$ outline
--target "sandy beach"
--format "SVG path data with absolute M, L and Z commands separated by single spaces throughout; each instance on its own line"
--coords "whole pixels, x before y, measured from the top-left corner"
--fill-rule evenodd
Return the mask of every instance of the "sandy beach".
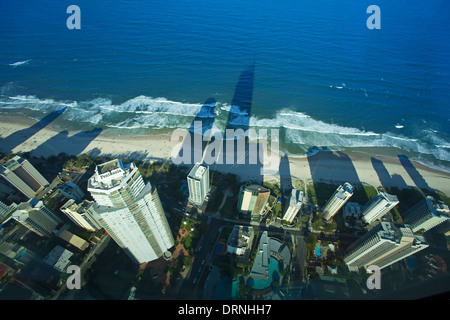
M 356 152 L 349 153 L 335 152 L 327 152 L 319 152 L 309 157 L 292 157 L 288 158 L 278 155 L 273 155 L 270 167 L 276 169 L 263 177 L 266 179 L 280 179 L 280 175 L 289 176 L 305 181 L 342 183 L 347 181 L 351 183 L 366 183 L 376 187 L 380 186 L 401 188 L 414 187 L 436 189 L 450 196 L 450 173 L 433 169 L 405 158 L 381 156 L 373 156 L 369 154 Z M 1 117 L 0 122 L 0 151 L 4 153 L 14 153 L 29 152 L 36 157 L 56 155 L 62 152 L 72 155 L 77 155 L 83 153 L 89 153 L 94 156 L 103 155 L 122 157 L 147 161 L 156 160 L 172 161 L 171 154 L 180 148 L 180 141 L 171 141 L 170 135 L 162 135 L 131 137 L 113 136 L 105 131 L 79 132 L 57 131 L 50 126 L 38 127 L 36 123 L 30 120 Z M 244 181 L 252 180 L 259 174 L 261 167 L 257 165 L 241 164 L 228 165 L 224 164 L 212 164 L 211 169 L 237 174 Z

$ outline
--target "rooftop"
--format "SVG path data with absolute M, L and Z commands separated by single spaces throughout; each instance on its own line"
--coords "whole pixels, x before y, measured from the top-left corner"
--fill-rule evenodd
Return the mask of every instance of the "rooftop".
M 72 252 L 58 245 L 51 251 L 50 251 L 44 259 L 45 262 L 60 271 L 63 271 L 66 266 L 70 263 L 70 258 L 73 254 Z
M 344 185 L 340 186 L 340 190 L 345 193 L 347 193 L 351 195 L 352 195 L 354 191 L 354 187 L 349 183 L 348 182 L 344 183 Z
M 296 207 L 297 208 L 301 208 L 303 202 L 303 198 L 304 194 L 303 191 L 292 189 L 290 200 L 290 206 Z
M 109 189 L 118 185 L 126 178 L 128 174 L 136 168 L 135 164 L 131 163 L 124 165 L 120 159 L 115 159 L 96 166 L 95 173 L 88 181 L 88 188 L 103 189 Z
M 347 202 L 344 207 L 343 209 L 343 213 L 344 217 L 351 216 L 353 216 L 358 217 L 361 213 L 361 206 L 359 203 L 355 202 Z
M 445 218 L 450 219 L 450 212 L 449 208 L 446 204 L 441 201 L 438 200 L 431 196 L 427 196 L 426 201 L 431 213 L 436 216 Z
M 6 161 L 1 165 L 6 168 L 11 169 L 14 165 L 22 163 L 25 160 L 19 156 L 16 156 Z
M 74 199 L 69 199 L 61 208 L 61 210 L 67 209 L 70 210 L 74 212 L 81 213 L 85 212 L 88 208 L 94 204 L 94 202 L 93 201 L 83 200 L 81 203 L 77 204 Z
M 203 176 L 206 171 L 207 171 L 208 167 L 202 164 L 198 163 L 196 163 L 189 173 L 188 177 L 193 179 L 200 180 Z
M 254 263 L 251 269 L 250 276 L 252 277 L 266 279 L 269 277 L 268 272 L 270 254 L 269 249 L 269 243 L 268 232 L 264 231 L 261 236 L 259 244 L 257 253 L 254 260 Z
M 251 184 L 253 185 L 249 185 L 245 186 L 244 190 L 257 191 L 261 193 L 270 193 L 270 190 L 267 188 L 259 185 Z
M 247 247 L 248 246 L 248 242 L 250 238 L 253 234 L 253 227 L 235 225 L 232 230 L 227 242 L 227 245 L 237 248 Z
M 123 168 L 123 164 L 121 160 L 119 159 L 115 159 L 113 160 L 112 160 L 96 166 L 96 172 L 101 175 L 119 168 L 121 169 Z
M 378 194 L 389 202 L 393 203 L 394 202 L 399 202 L 399 201 L 396 195 L 392 195 L 385 192 L 381 192 Z
M 398 243 L 402 240 L 403 237 L 412 238 L 414 238 L 414 235 L 412 231 L 409 227 L 410 226 L 400 224 L 396 224 L 392 222 L 383 221 L 379 223 L 382 229 L 382 230 L 378 231 L 378 236 L 382 239 L 384 239 L 392 241 Z

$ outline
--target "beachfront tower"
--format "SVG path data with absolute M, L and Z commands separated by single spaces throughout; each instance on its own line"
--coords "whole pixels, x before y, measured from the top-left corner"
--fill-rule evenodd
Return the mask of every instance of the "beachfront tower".
M 115 241 L 130 257 L 134 261 L 139 264 L 155 260 L 168 253 L 169 249 L 174 246 L 174 239 L 164 212 L 156 189 L 152 187 L 150 183 L 145 184 L 135 163 L 124 164 L 120 159 L 116 159 L 96 166 L 95 173 L 88 181 L 88 189 L 97 204 L 93 212 L 96 216 L 96 219 Z
M 3 163 L 0 167 L 0 175 L 2 176 L 17 189 L 23 193 L 27 198 L 32 198 L 38 193 L 45 187 L 50 184 L 34 167 L 29 161 L 19 156 L 16 156 L 11 159 Z
M 371 223 L 376 220 L 381 218 L 399 203 L 398 198 L 394 195 L 389 194 L 384 192 L 381 192 L 375 196 L 363 207 L 362 212 L 363 220 L 368 223 Z
M 390 222 L 382 221 L 366 234 L 361 237 L 348 248 L 348 253 L 344 257 L 344 261 L 351 271 L 362 267 L 366 268 L 371 265 L 375 265 L 382 269 L 391 265 L 396 262 L 428 247 L 426 240 L 421 236 L 414 235 L 410 227 L 406 225 Z
M 303 192 L 298 190 L 292 189 L 290 198 L 289 198 L 283 218 L 286 222 L 291 223 L 292 223 L 294 219 L 300 211 L 302 206 L 303 200 Z
M 202 205 L 210 190 L 210 182 L 209 167 L 199 163 L 196 163 L 188 175 L 187 178 L 189 193 L 189 201 L 195 205 L 199 206 Z
M 415 205 L 410 210 L 406 215 L 406 220 L 411 227 L 414 233 L 421 230 L 425 232 L 450 219 L 450 211 L 447 205 L 431 196 L 427 196 L 427 197 Z
M 51 237 L 53 233 L 63 222 L 58 216 L 47 207 L 46 207 L 42 201 L 38 201 L 35 197 L 26 202 L 22 202 L 17 206 L 17 210 L 13 212 L 12 217 L 14 219 L 21 224 L 40 236 L 44 236 Z
M 241 186 L 238 201 L 238 210 L 245 214 L 250 214 L 252 220 L 259 221 L 262 217 L 263 214 L 270 195 L 270 190 L 262 186 L 254 184 Z
M 329 221 L 331 220 L 333 216 L 337 213 L 353 194 L 354 188 L 350 183 L 347 182 L 342 185 L 340 185 L 331 197 L 326 204 L 323 209 L 323 218 Z

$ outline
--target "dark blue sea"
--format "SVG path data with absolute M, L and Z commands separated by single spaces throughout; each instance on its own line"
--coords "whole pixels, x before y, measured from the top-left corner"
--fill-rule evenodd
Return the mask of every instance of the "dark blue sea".
M 66 109 L 53 123 L 68 130 L 90 130 L 100 128 L 105 132 L 120 132 L 135 135 L 170 132 L 176 128 L 189 128 L 195 118 L 208 119 L 212 130 L 223 131 L 233 121 L 241 121 L 251 128 L 280 129 L 281 150 L 293 156 L 302 156 L 318 148 L 361 151 L 378 154 L 407 155 L 410 159 L 450 170 L 450 2 L 446 0 L 419 1 L 283 0 L 227 0 L 104 1 L 29 0 L 25 1 L 0 1 L 0 116 L 21 116 L 39 120 L 55 110 Z M 367 6 L 377 4 L 381 10 L 381 29 L 369 30 L 366 25 Z M 77 4 L 81 11 L 81 29 L 69 30 L 66 25 L 68 6 Z M 229 115 L 243 115 L 241 119 Z

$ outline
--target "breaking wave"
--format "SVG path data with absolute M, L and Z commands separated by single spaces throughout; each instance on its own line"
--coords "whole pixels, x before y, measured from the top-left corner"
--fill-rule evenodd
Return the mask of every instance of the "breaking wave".
M 126 130 L 131 134 L 133 130 L 169 129 L 191 129 L 193 121 L 201 121 L 213 132 L 224 131 L 230 118 L 237 127 L 241 124 L 253 129 L 280 129 L 280 139 L 283 146 L 301 146 L 301 150 L 307 150 L 311 147 L 325 147 L 333 149 L 363 147 L 392 147 L 420 154 L 431 155 L 439 160 L 450 161 L 450 143 L 435 130 L 426 130 L 416 137 L 407 136 L 397 132 L 376 132 L 330 123 L 316 119 L 304 113 L 285 108 L 280 110 L 271 117 L 262 117 L 239 111 L 235 106 L 214 101 L 208 101 L 204 103 L 192 103 L 173 101 L 160 97 L 156 98 L 145 96 L 138 96 L 116 105 L 109 98 L 98 98 L 87 101 L 56 101 L 52 99 L 41 99 L 35 96 L 0 96 L 0 113 L 18 114 L 40 120 L 45 114 L 66 108 L 60 118 L 84 129 L 95 127 Z M 233 113 L 232 117 L 228 116 Z

